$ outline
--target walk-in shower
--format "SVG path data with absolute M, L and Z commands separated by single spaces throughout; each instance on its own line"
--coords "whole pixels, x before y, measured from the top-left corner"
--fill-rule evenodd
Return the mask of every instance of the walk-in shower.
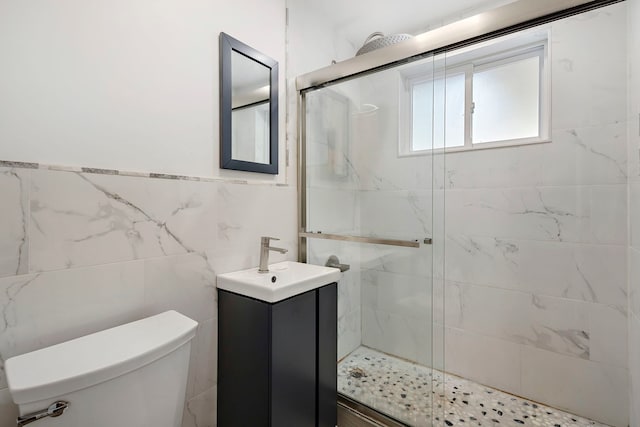
M 338 385 L 343 407 L 390 425 L 432 426 L 457 425 L 607 425 L 628 426 L 626 325 L 627 283 L 626 3 L 622 2 L 532 1 L 523 0 L 442 30 L 299 77 L 300 258 L 315 264 L 325 264 L 332 254 L 349 267 L 339 285 Z

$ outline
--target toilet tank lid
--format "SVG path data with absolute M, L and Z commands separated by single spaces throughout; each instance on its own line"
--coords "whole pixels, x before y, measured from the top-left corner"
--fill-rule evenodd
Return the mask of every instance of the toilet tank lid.
M 197 322 L 175 311 L 168 311 L 157 315 L 55 345 L 8 359 L 4 364 L 9 388 L 15 403 L 19 405 L 59 396 L 104 382 L 144 366 L 168 354 L 189 342 L 195 334 Z

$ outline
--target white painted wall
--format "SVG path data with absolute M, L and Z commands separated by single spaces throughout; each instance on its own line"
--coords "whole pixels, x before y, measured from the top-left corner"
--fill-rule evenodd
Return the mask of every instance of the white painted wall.
M 285 1 L 238 0 L 232 3 L 213 0 L 196 0 L 185 3 L 168 0 L 117 1 L 77 0 L 47 1 L 27 3 L 17 0 L 1 0 L 0 5 L 0 55 L 3 65 L 0 69 L 0 159 L 51 164 L 213 177 L 223 177 L 285 182 L 285 88 Z M 218 34 L 223 31 L 275 59 L 281 64 L 280 81 L 280 177 L 219 170 L 219 117 Z
M 285 168 L 285 0 L 239 0 L 232 3 L 214 0 L 110 2 L 72 0 L 27 2 L 0 0 L 0 160 L 7 160 L 223 178 L 219 180 L 189 181 L 0 167 L 0 310 L 4 314 L 0 323 L 0 426 L 14 425 L 17 409 L 10 397 L 2 367 L 4 359 L 173 308 L 200 322 L 193 346 L 182 427 L 211 427 L 216 425 L 217 321 L 216 274 L 252 267 L 258 264 L 260 235 L 280 236 L 288 255 L 273 254 L 273 261 L 297 258 L 295 161 Z M 277 176 L 218 170 L 218 33 L 224 31 L 280 62 L 280 161 L 281 173 Z

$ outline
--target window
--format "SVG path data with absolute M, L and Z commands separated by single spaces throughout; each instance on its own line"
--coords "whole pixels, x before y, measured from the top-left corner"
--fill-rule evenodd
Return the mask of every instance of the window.
M 544 142 L 548 142 L 549 112 L 548 101 L 547 32 L 490 43 L 477 47 L 465 49 L 447 56 L 443 75 L 434 77 L 433 64 L 410 67 L 402 72 L 401 115 L 400 155 L 416 155 L 436 150 L 459 151 Z
M 465 135 L 464 130 L 465 84 L 465 73 L 450 73 L 446 78 L 434 79 L 430 78 L 423 81 L 413 81 L 411 85 L 411 110 L 412 114 L 411 127 L 411 151 L 422 151 L 432 149 L 440 149 L 445 147 L 455 147 L 464 146 Z M 433 132 L 434 127 L 441 127 L 444 121 L 446 140 L 436 137 L 443 132 Z M 447 104 L 442 102 L 446 91 Z M 446 89 L 442 86 L 446 85 Z

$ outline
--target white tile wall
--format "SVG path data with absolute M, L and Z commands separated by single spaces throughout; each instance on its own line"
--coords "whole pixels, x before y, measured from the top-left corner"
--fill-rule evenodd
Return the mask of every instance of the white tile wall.
M 521 382 L 521 367 L 520 346 L 512 342 L 489 336 L 485 336 L 446 326 L 444 344 L 445 369 L 468 379 L 503 390 L 511 390 L 512 394 L 522 395 Z M 472 358 L 469 352 L 472 348 Z
M 25 170 L 3 169 L 0 173 L 0 193 L 5 201 L 0 212 L 0 250 L 0 277 L 22 274 L 28 272 L 28 247 L 29 243 L 27 230 L 28 226 L 29 208 L 28 202 L 29 174 Z
M 217 387 L 213 387 L 194 397 L 188 401 L 185 407 L 183 418 L 182 427 L 214 427 L 218 424 L 216 423 L 217 415 Z
M 552 102 L 553 116 L 552 125 L 554 129 L 573 129 L 620 122 L 626 117 L 626 104 L 624 94 L 626 90 L 626 63 L 627 59 L 626 40 L 626 16 L 624 6 L 592 11 L 579 16 L 563 20 L 552 26 L 552 41 L 551 45 L 553 90 Z
M 4 314 L 2 332 L 0 336 L 0 354 L 3 360 L 11 357 L 137 319 L 144 301 L 144 268 L 141 262 L 130 262 L 85 268 L 65 270 L 3 278 L 0 282 L 1 293 L 0 302 Z M 6 386 L 4 375 L 0 382 Z
M 507 180 L 505 188 L 495 189 L 450 189 L 446 196 L 447 222 L 447 231 L 451 233 L 501 238 L 607 244 L 626 244 L 626 186 L 622 184 L 606 186 L 523 187 L 512 188 Z
M 628 369 L 601 363 L 596 363 L 535 348 L 523 347 L 521 351 L 522 369 L 521 373 L 522 383 L 522 394 L 536 401 L 545 402 L 554 402 L 552 406 L 615 426 L 626 426 L 628 422 Z
M 628 99 L 628 147 L 629 205 L 629 289 L 629 326 L 628 343 L 629 351 L 628 355 L 630 376 L 629 398 L 630 406 L 630 427 L 640 427 L 640 124 L 639 120 L 640 112 L 640 0 L 629 0 L 628 5 L 628 58 L 629 62 Z
M 634 314 L 631 318 L 630 323 L 629 345 L 630 375 L 630 426 L 635 427 L 640 426 L 640 399 L 637 397 L 640 396 L 640 363 L 637 361 L 640 361 L 640 317 Z
M 360 192 L 361 229 L 367 232 L 382 236 L 413 240 L 433 236 L 432 216 L 433 194 L 428 188 L 420 190 L 399 190 L 389 191 L 385 190 Z
M 617 308 L 598 304 L 587 304 L 589 310 L 588 315 L 589 319 L 588 328 L 590 339 L 590 360 L 620 367 L 625 368 L 629 367 L 628 348 L 627 325 L 628 318 L 626 310 L 621 310 Z
M 184 417 L 184 426 L 214 426 L 217 371 L 217 300 L 215 282 L 216 274 L 254 266 L 258 263 L 260 235 L 281 237 L 280 245 L 290 250 L 286 255 L 274 255 L 272 261 L 296 258 L 296 189 L 288 186 L 171 180 L 39 170 L 1 168 L 0 173 L 0 195 L 7 198 L 1 214 L 8 218 L 1 223 L 16 227 L 0 229 L 1 242 L 15 242 L 21 239 L 15 232 L 24 221 L 29 250 L 21 255 L 24 261 L 18 265 L 15 244 L 0 247 L 0 258 L 13 261 L 1 265 L 10 267 L 0 279 L 0 360 L 174 308 L 199 322 L 197 333 L 193 341 Z M 0 425 L 11 425 L 17 408 L 11 404 L 3 371 L 0 377 Z M 16 275 L 17 266 L 24 274 Z
M 1 420 L 15 424 L 15 420 L 19 415 L 17 407 L 13 402 L 10 394 L 8 388 L 3 388 L 5 389 L 0 390 L 0 420 Z M 6 425 L 12 425 L 11 423 Z
M 173 237 L 169 228 L 164 225 L 168 219 L 164 211 L 158 212 L 152 209 L 157 202 L 147 195 L 147 185 L 130 188 L 129 184 L 136 178 L 123 177 L 129 192 L 141 192 L 142 200 L 128 200 L 118 187 L 120 183 L 109 176 L 103 176 L 35 170 L 31 176 L 31 215 L 30 232 L 31 236 L 30 261 L 32 271 L 44 271 L 126 261 L 184 253 L 190 251 Z M 181 206 L 173 198 L 175 191 L 165 191 L 159 202 Z M 115 188 L 109 188 L 110 183 L 116 183 Z M 172 181 L 170 187 L 176 187 Z
M 635 219 L 640 217 L 640 179 L 637 177 L 630 177 L 629 190 L 629 216 L 631 220 L 630 225 L 630 246 L 636 248 L 640 248 L 640 226 Z
M 308 262 L 312 264 L 324 265 L 331 255 L 336 255 L 341 263 L 350 265 L 350 269 L 343 273 L 338 285 L 338 359 L 342 359 L 362 344 L 361 287 L 361 278 L 360 249 L 358 243 L 327 241 L 329 240 L 314 240 L 310 239 L 308 245 Z
M 375 349 L 428 366 L 431 366 L 431 338 L 432 330 L 430 316 L 426 313 L 420 316 L 415 316 L 375 309 L 367 306 L 363 306 L 362 313 L 362 344 Z
M 626 175 L 627 156 L 624 142 L 626 138 L 626 123 L 616 123 L 566 129 L 558 128 L 553 131 L 551 137 L 552 143 L 522 146 L 517 149 L 489 150 L 457 153 L 446 157 L 447 176 L 443 176 L 443 171 L 436 172 L 437 188 L 503 188 L 507 182 L 511 187 L 620 184 L 626 184 Z M 563 162 L 549 162 L 548 158 L 562 158 Z
M 532 292 L 538 295 L 545 295 L 606 304 L 624 309 L 627 303 L 626 286 L 626 247 L 619 245 L 600 245 L 528 240 L 479 236 L 450 235 L 446 242 L 446 263 L 447 279 L 451 281 L 491 286 L 500 288 Z
M 332 179 L 323 167 L 330 159 L 321 131 L 312 158 L 311 196 L 316 198 L 313 221 L 331 229 L 351 230 L 357 234 L 413 239 L 430 236 L 445 239 L 427 250 L 401 251 L 363 245 L 350 256 L 359 257 L 361 292 L 346 304 L 352 314 L 361 303 L 362 344 L 408 359 L 429 363 L 432 351 L 440 355 L 439 341 L 444 340 L 444 369 L 493 386 L 621 426 L 626 426 L 626 387 L 622 378 L 627 368 L 627 255 L 628 238 L 626 74 L 626 5 L 619 4 L 551 24 L 552 142 L 543 144 L 412 158 L 398 158 L 398 70 L 390 70 L 332 88 L 351 98 L 350 140 L 343 153 L 351 158 L 349 176 L 341 183 Z M 615 383 L 605 391 L 596 389 L 599 374 L 589 373 L 583 383 L 570 381 L 562 400 L 555 401 L 554 382 L 533 381 L 532 366 L 552 372 L 575 360 L 575 365 L 613 373 Z M 317 213 L 319 206 L 341 199 L 344 217 L 331 208 L 323 215 Z M 444 338 L 425 332 L 435 319 L 445 323 Z M 371 114 L 356 114 L 364 102 L 379 107 Z M 431 301 L 432 281 L 444 279 L 443 287 L 435 287 L 435 301 Z
M 627 389 L 628 360 L 627 355 L 627 256 L 628 236 L 627 217 L 626 44 L 626 5 L 622 4 L 551 23 L 552 117 L 552 142 L 533 146 L 448 154 L 445 167 L 438 175 L 437 186 L 445 189 L 445 324 L 445 369 L 522 396 L 617 426 L 626 427 L 628 420 Z M 595 53 L 592 46 L 604 46 L 608 47 Z M 475 355 L 466 362 L 460 354 Z

